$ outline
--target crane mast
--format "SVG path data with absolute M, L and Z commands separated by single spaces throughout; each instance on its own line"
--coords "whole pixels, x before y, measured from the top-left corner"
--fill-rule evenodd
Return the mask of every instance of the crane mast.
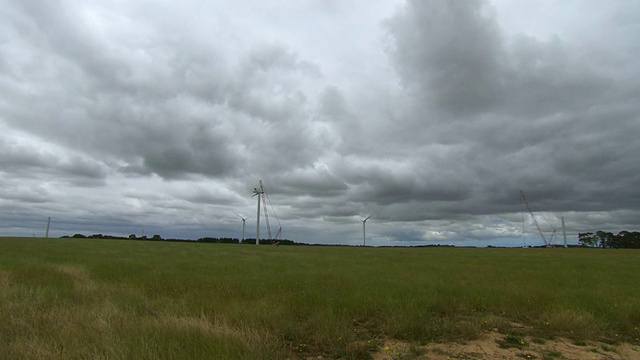
M 520 191 L 521 198 L 525 204 L 532 218 L 534 224 L 539 233 L 547 247 L 549 244 L 542 230 L 535 217 L 532 209 L 523 191 Z M 555 230 L 554 228 L 554 233 L 552 236 L 552 238 L 555 234 Z

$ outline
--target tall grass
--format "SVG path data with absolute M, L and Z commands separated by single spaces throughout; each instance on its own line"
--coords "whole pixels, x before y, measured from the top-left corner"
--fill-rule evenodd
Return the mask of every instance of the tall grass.
M 59 359 L 109 358 L 166 359 L 220 358 L 231 359 L 276 359 L 322 355 L 346 358 L 366 358 L 386 337 L 418 343 L 470 340 L 493 328 L 507 333 L 515 327 L 538 337 L 566 336 L 578 340 L 638 341 L 640 321 L 640 252 L 627 250 L 558 249 L 375 248 L 264 246 L 80 239 L 0 238 L 0 339 L 0 353 L 7 358 Z

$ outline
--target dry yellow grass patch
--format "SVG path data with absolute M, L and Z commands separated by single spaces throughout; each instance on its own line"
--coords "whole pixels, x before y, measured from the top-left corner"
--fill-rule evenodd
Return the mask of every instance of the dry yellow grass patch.
M 84 267 L 69 265 L 58 265 L 54 267 L 54 270 L 63 275 L 67 276 L 72 279 L 76 288 L 80 290 L 94 290 L 96 286 L 89 273 Z
M 0 270 L 0 290 L 2 290 L 7 287 L 9 286 L 10 280 L 9 273 L 8 271 Z
M 223 338 L 232 339 L 241 343 L 248 347 L 252 347 L 268 341 L 274 341 L 277 339 L 268 339 L 272 336 L 266 333 L 262 333 L 253 328 L 244 328 L 240 326 L 233 325 L 221 318 L 209 318 L 204 315 L 198 317 L 190 316 L 180 316 L 169 314 L 147 319 L 148 324 L 159 329 L 172 330 L 176 330 L 182 332 L 197 331 L 207 335 L 211 335 Z

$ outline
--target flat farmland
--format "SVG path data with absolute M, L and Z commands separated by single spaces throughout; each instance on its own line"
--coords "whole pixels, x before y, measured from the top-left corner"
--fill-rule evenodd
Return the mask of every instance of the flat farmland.
M 486 358 L 577 358 L 560 344 L 582 349 L 591 358 L 611 359 L 640 357 L 640 251 L 624 250 L 537 248 L 455 248 L 445 247 L 389 248 L 314 246 L 279 246 L 119 240 L 18 238 L 2 237 L 0 243 L 0 356 L 9 359 L 272 359 L 337 358 L 341 359 Z

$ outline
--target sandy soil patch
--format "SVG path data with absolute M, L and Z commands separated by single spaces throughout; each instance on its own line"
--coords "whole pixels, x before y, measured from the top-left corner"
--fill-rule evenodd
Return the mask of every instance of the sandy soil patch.
M 452 343 L 436 343 L 424 345 L 416 345 L 390 340 L 386 341 L 380 350 L 372 356 L 374 360 L 427 359 L 441 360 L 448 359 L 540 359 L 548 360 L 559 359 L 625 360 L 640 359 L 640 346 L 631 344 L 624 344 L 612 345 L 603 343 L 591 342 L 581 345 L 577 345 L 566 339 L 547 340 L 542 343 L 537 343 L 528 338 L 523 339 L 525 343 L 518 346 L 506 347 L 510 344 L 505 344 L 505 335 L 498 332 L 491 332 L 481 339 L 468 342 L 464 344 Z

